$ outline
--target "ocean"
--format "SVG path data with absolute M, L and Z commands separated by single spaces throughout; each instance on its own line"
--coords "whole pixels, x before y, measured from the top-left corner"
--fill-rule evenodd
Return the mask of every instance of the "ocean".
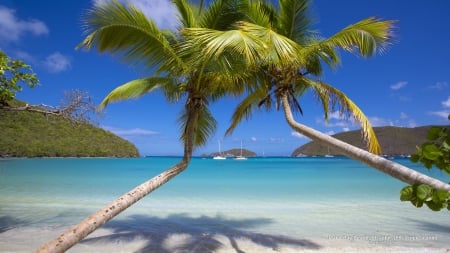
M 399 201 L 399 192 L 405 184 L 358 162 L 344 157 L 324 158 L 278 158 L 263 157 L 239 161 L 230 159 L 194 158 L 187 170 L 128 209 L 72 248 L 67 252 L 305 252 L 334 251 L 338 249 L 342 252 L 382 251 L 415 252 L 450 252 L 450 211 L 434 212 L 425 207 L 415 208 L 410 203 Z M 149 157 L 145 158 L 50 158 L 28 159 L 0 159 L 0 252 L 30 252 L 141 183 L 163 171 L 179 161 L 179 157 Z M 398 159 L 394 161 L 449 182 L 449 177 L 438 170 L 428 171 L 406 159 Z

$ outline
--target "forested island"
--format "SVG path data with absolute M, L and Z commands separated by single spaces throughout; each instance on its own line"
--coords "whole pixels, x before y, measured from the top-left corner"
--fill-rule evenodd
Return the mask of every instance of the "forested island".
M 0 146 L 0 157 L 139 157 L 140 155 L 136 147 L 130 142 L 121 138 L 110 132 L 85 122 L 78 122 L 50 113 L 49 114 L 27 110 L 8 110 L 0 109 Z M 15 103 L 14 105 L 24 109 L 25 103 Z
M 424 126 L 412 128 L 388 126 L 384 127 L 373 127 L 381 147 L 383 155 L 393 156 L 410 155 L 416 153 L 416 147 L 423 143 L 427 140 L 427 133 L 431 126 Z M 314 141 L 305 144 L 294 150 L 291 156 L 295 157 L 304 155 L 309 156 L 315 155 L 319 156 L 332 155 L 342 155 L 339 153 L 329 148 Z M 355 130 L 356 131 L 351 131 L 339 133 L 332 136 L 338 139 L 363 149 L 367 149 L 366 148 L 361 135 L 361 131 Z M 450 129 L 450 125 L 445 127 Z

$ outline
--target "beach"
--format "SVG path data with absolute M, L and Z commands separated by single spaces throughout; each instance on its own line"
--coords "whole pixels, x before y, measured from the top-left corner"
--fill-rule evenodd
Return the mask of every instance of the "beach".
M 198 158 L 194 160 L 188 170 L 113 219 L 67 252 L 449 252 L 450 216 L 448 211 L 433 212 L 425 208 L 415 208 L 411 204 L 399 201 L 399 191 L 404 184 L 347 158 L 265 158 L 242 161 L 216 161 Z M 147 178 L 151 177 L 176 162 L 178 158 L 142 158 L 138 159 L 14 159 L 0 162 L 0 252 L 31 252 L 44 243 L 61 233 Z M 399 162 L 412 167 L 417 166 L 404 159 Z M 434 174 L 438 178 L 446 175 Z

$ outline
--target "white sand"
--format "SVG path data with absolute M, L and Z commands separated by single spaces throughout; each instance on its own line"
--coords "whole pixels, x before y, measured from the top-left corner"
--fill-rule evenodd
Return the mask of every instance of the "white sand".
M 157 234 L 131 233 L 114 233 L 107 229 L 99 229 L 83 241 L 70 249 L 68 253 L 94 253 L 103 252 L 114 253 L 137 252 L 159 252 L 163 253 L 178 252 L 201 253 L 205 252 L 228 253 L 249 253 L 253 252 L 262 253 L 276 252 L 281 253 L 333 253 L 337 252 L 348 253 L 358 252 L 367 253 L 391 252 L 406 253 L 450 253 L 450 247 L 437 247 L 431 244 L 414 247 L 406 247 L 391 245 L 387 242 L 363 242 L 363 240 L 357 242 L 348 240 L 307 239 L 279 238 L 267 238 L 263 234 L 260 239 L 256 236 L 250 237 L 219 234 L 211 234 L 193 235 L 186 233 L 173 233 L 161 238 Z M 50 228 L 45 229 L 39 228 L 29 228 L 11 229 L 0 234 L 0 251 L 4 253 L 24 253 L 32 252 L 42 243 L 56 236 L 66 228 Z

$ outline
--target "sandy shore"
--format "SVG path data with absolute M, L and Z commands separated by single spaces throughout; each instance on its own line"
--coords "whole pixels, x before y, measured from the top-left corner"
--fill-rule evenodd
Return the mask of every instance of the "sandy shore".
M 137 233 L 131 232 L 115 233 L 107 229 L 99 229 L 68 251 L 70 253 L 96 253 L 100 252 L 119 253 L 132 252 L 185 253 L 202 253 L 206 252 L 225 253 L 249 253 L 253 252 L 262 253 L 296 253 L 300 252 L 309 253 L 333 253 L 337 252 L 350 253 L 376 253 L 383 252 L 414 253 L 418 252 L 425 253 L 450 253 L 450 248 L 430 244 L 414 247 L 406 247 L 385 242 L 371 242 L 322 239 L 324 238 L 310 239 L 293 238 L 282 236 L 269 236 L 265 234 L 248 236 L 242 235 L 234 236 L 230 234 L 208 234 L 196 235 L 180 232 L 162 236 L 155 233 Z M 18 253 L 33 252 L 43 242 L 62 232 L 63 228 L 51 229 L 23 228 L 21 229 L 11 229 L 0 234 L 0 248 L 2 253 Z M 27 244 L 22 243 L 26 237 Z M 8 237 L 8 241 L 3 240 Z

